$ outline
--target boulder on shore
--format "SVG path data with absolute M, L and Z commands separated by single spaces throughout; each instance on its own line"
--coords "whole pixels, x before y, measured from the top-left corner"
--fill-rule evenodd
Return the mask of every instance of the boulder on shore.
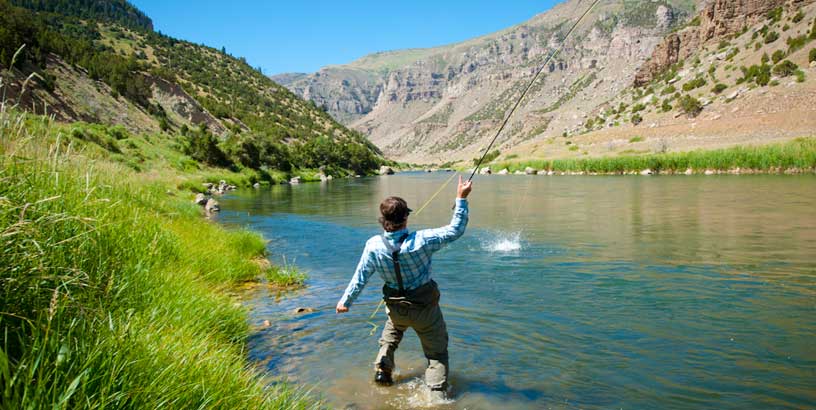
M 260 183 L 256 182 L 257 183 L 253 184 L 253 188 L 258 189 L 260 188 Z
M 531 167 L 526 167 L 524 171 L 525 174 L 528 175 L 535 175 L 539 172 Z
M 193 202 L 198 205 L 205 205 L 207 202 L 207 197 L 202 193 L 197 193 Z
M 510 173 L 508 169 L 506 168 L 503 169 L 497 173 L 500 175 L 508 175 Z
M 383 166 L 380 167 L 379 174 L 382 175 L 392 175 L 395 173 L 393 169 L 391 167 L 383 165 Z
M 492 172 L 490 167 L 488 166 L 484 167 L 478 172 L 482 175 L 490 175 Z
M 294 176 L 296 177 L 292 177 L 289 181 L 290 184 L 295 185 L 300 183 L 300 177 L 298 176 Z
M 640 175 L 652 175 L 653 173 L 654 172 L 650 169 L 645 169 L 641 171 L 640 170 Z

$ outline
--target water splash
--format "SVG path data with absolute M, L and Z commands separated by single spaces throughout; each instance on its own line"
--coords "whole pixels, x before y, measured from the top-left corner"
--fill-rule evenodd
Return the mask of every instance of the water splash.
M 483 242 L 482 246 L 486 250 L 492 252 L 504 253 L 517 251 L 522 248 L 521 237 L 521 231 L 508 234 L 501 233 L 496 235 L 488 241 Z
M 403 383 L 398 384 L 397 388 L 401 393 L 391 400 L 390 404 L 399 408 L 435 408 L 442 405 L 451 404 L 455 402 L 452 398 L 444 398 L 434 397 L 429 389 L 420 376 L 409 380 Z M 451 390 L 449 386 L 447 394 L 451 395 Z

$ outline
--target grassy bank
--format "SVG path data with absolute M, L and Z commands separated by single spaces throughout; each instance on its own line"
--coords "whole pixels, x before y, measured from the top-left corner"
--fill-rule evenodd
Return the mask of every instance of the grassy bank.
M 616 174 L 641 171 L 646 169 L 663 173 L 682 173 L 689 169 L 696 173 L 702 173 L 706 171 L 727 171 L 739 168 L 744 172 L 779 172 L 792 171 L 801 172 L 816 169 L 816 138 L 799 138 L 788 142 L 759 146 L 741 146 L 723 149 L 658 154 L 588 158 L 544 160 L 512 161 L 500 162 L 489 164 L 493 172 L 506 168 L 512 172 L 530 167 L 539 170 L 551 170 L 557 172 L 609 173 Z
M 186 192 L 176 189 L 217 174 L 242 179 L 243 175 L 199 167 L 160 144 L 151 144 L 145 136 L 98 141 L 43 118 L 5 110 L 0 113 L 0 257 L 2 292 L 0 303 L 0 408 L 218 408 L 241 409 L 314 407 L 302 392 L 279 384 L 271 388 L 245 360 L 243 341 L 248 332 L 245 310 L 224 292 L 235 284 L 263 276 L 269 268 L 253 259 L 264 257 L 265 245 L 259 235 L 244 231 L 228 231 L 203 219 Z

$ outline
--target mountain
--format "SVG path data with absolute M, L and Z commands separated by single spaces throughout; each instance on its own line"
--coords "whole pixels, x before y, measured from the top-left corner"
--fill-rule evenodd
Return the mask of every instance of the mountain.
M 337 119 L 363 132 L 388 155 L 412 162 L 441 162 L 445 159 L 471 159 L 485 145 L 518 95 L 548 54 L 563 41 L 567 30 L 589 6 L 589 1 L 571 0 L 514 27 L 464 42 L 430 49 L 417 49 L 371 54 L 347 65 L 326 67 L 310 75 L 275 77 L 293 92 L 316 103 Z M 610 98 L 630 85 L 635 71 L 665 34 L 691 18 L 696 7 L 693 1 L 622 1 L 603 0 L 565 43 L 565 48 L 549 66 L 509 125 L 509 130 L 501 141 L 502 149 L 546 135 L 558 135 L 576 128 L 591 108 L 586 102 Z
M 475 39 L 442 47 L 377 53 L 343 66 L 328 66 L 312 74 L 274 77 L 295 93 L 314 102 L 342 122 L 367 134 L 387 155 L 404 161 L 439 164 L 451 161 L 467 161 L 478 156 L 549 51 L 563 42 L 564 49 L 548 67 L 520 106 L 497 143 L 503 158 L 573 158 L 686 150 L 785 139 L 812 134 L 816 126 L 813 91 L 809 65 L 809 29 L 815 15 L 811 0 L 601 1 L 568 40 L 563 34 L 589 5 L 588 1 L 570 0 L 522 24 Z M 793 81 L 771 73 L 778 61 L 762 63 L 764 53 L 789 59 Z M 764 87 L 748 80 L 756 69 L 768 74 Z M 781 98 L 789 100 L 795 104 L 773 104 Z
M 651 56 L 636 72 L 633 84 L 614 97 L 596 104 L 574 137 L 541 139 L 513 147 L 505 154 L 541 158 L 634 155 L 720 148 L 738 145 L 758 145 L 812 135 L 816 132 L 816 30 L 816 2 L 812 0 L 713 0 L 706 3 L 688 24 L 667 36 L 655 47 Z
M 64 122 L 80 121 L 121 126 L 134 133 L 164 133 L 168 138 L 182 135 L 198 159 L 215 165 L 279 169 L 337 167 L 354 174 L 370 173 L 383 161 L 378 150 L 358 132 L 341 125 L 312 103 L 305 101 L 249 66 L 245 59 L 232 56 L 223 51 L 173 38 L 153 31 L 151 19 L 124 0 L 62 0 L 56 1 L 0 0 L 0 71 L 3 77 L 3 96 L 29 111 L 51 115 Z

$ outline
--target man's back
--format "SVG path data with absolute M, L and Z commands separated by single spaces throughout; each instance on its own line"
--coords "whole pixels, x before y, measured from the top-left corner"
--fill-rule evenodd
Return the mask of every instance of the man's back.
M 457 199 L 451 223 L 443 227 L 409 232 L 407 228 L 371 237 L 367 242 L 361 258 L 354 275 L 341 300 L 346 307 L 351 305 L 374 272 L 378 273 L 388 287 L 392 289 L 397 289 L 398 285 L 392 258 L 392 250 L 399 248 L 400 267 L 404 286 L 406 290 L 415 289 L 431 281 L 431 260 L 433 253 L 443 248 L 447 244 L 456 240 L 464 234 L 468 220 L 468 207 L 466 199 Z

